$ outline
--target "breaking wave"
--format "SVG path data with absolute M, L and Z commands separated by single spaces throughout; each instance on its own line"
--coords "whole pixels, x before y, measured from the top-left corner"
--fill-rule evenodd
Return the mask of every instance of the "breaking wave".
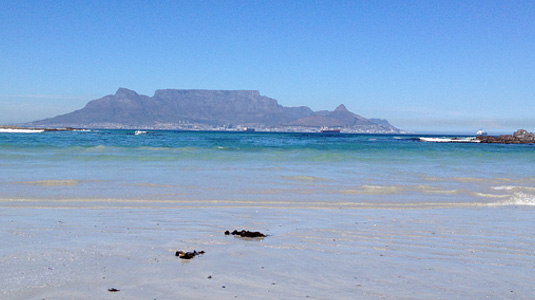
M 45 131 L 44 129 L 29 129 L 11 128 L 0 128 L 0 133 L 41 133 Z
M 508 185 L 506 186 L 500 186 L 492 187 L 492 189 L 500 191 L 522 191 L 535 192 L 535 187 L 519 186 Z
M 479 140 L 476 139 L 472 137 L 464 138 L 445 138 L 425 137 L 421 137 L 417 140 L 424 142 L 444 143 L 479 143 Z
M 515 192 L 512 196 L 505 200 L 496 202 L 491 205 L 495 206 L 535 206 L 535 195 L 531 194 L 528 194 L 520 192 Z

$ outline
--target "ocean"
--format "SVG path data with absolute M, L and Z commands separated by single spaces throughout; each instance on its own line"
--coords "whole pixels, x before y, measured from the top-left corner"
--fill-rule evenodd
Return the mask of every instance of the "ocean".
M 83 299 L 108 298 L 107 287 L 122 285 L 121 299 L 190 299 L 279 298 L 354 299 L 531 299 L 535 296 L 535 233 L 535 145 L 423 142 L 420 135 L 395 135 L 243 132 L 148 131 L 136 136 L 133 130 L 96 130 L 29 133 L 0 133 L 0 194 L 1 256 L 0 299 Z M 225 238 L 222 232 L 228 229 L 261 230 L 269 235 L 262 241 Z M 184 266 L 169 254 L 178 247 L 189 247 L 207 251 Z M 431 135 L 427 138 L 452 138 Z
M 312 205 L 334 207 L 433 205 L 446 206 L 471 205 L 535 205 L 535 145 L 496 145 L 449 143 L 428 143 L 418 141 L 418 136 L 393 135 L 363 135 L 349 134 L 329 135 L 297 133 L 207 132 L 151 131 L 141 135 L 133 135 L 134 131 L 122 130 L 93 130 L 88 132 L 73 131 L 34 133 L 0 133 L 1 188 L 0 197 L 4 199 L 47 200 L 52 201 L 70 199 L 84 200 L 107 199 L 97 205 L 126 206 L 145 201 L 144 205 L 152 206 L 166 205 L 174 200 L 241 201 L 244 206 L 263 206 L 289 201 L 298 206 Z

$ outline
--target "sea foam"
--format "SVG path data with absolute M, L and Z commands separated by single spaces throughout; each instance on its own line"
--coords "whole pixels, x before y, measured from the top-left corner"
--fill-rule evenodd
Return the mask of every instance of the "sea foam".
M 500 201 L 493 204 L 496 206 L 535 206 L 535 195 L 532 194 L 528 194 L 520 192 L 515 192 L 511 197 L 503 201 Z
M 493 187 L 491 188 L 495 190 L 512 191 L 535 191 L 535 187 L 517 186 L 512 185 L 509 185 L 505 186 L 499 186 Z
M 479 140 L 478 140 L 474 138 L 447 138 L 427 137 L 420 137 L 419 140 L 425 142 L 444 143 L 479 143 Z
M 0 133 L 41 133 L 45 131 L 44 129 L 27 129 L 9 128 L 0 128 Z

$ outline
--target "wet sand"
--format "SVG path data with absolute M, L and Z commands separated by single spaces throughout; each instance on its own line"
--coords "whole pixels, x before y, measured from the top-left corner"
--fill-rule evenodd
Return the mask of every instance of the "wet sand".
M 420 207 L 398 209 L 368 208 L 293 208 L 289 206 L 246 208 L 212 204 L 206 207 L 176 204 L 161 208 L 145 206 L 123 209 L 109 207 L 82 209 L 76 201 L 62 208 L 53 209 L 33 206 L 10 207 L 4 206 L 0 209 L 0 266 L 0 299 L 532 299 L 535 294 L 535 236 L 533 232 L 533 206 L 428 208 Z M 258 230 L 269 236 L 262 239 L 250 239 L 224 235 L 225 230 Z M 177 250 L 207 252 L 190 260 L 182 260 L 174 255 Z M 113 287 L 119 292 L 108 292 Z

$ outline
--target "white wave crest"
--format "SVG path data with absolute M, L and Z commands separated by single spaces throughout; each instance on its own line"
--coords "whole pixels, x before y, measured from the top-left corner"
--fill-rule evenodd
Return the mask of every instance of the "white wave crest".
M 438 138 L 424 137 L 420 137 L 419 140 L 425 142 L 444 143 L 477 143 L 480 141 L 476 139 L 471 137 L 467 138 Z
M 362 185 L 355 189 L 351 189 L 341 190 L 340 193 L 345 194 L 353 194 L 358 195 L 356 194 L 369 195 L 392 195 L 399 194 L 407 190 L 407 186 L 389 186 L 367 185 Z
M 41 133 L 45 131 L 44 129 L 28 129 L 10 128 L 0 128 L 0 133 Z
M 470 194 L 478 197 L 489 198 L 507 198 L 510 196 L 506 195 L 499 195 L 486 193 L 476 192 L 471 192 Z
M 532 192 L 530 191 L 535 191 L 535 187 L 509 185 L 505 185 L 507 186 L 500 186 L 492 187 L 492 189 L 502 191 L 527 191 Z
M 494 205 L 499 206 L 512 206 L 510 205 L 519 206 L 535 206 L 535 195 L 523 193 L 521 192 L 515 192 L 509 199 L 502 201 L 501 201 L 494 203 Z

